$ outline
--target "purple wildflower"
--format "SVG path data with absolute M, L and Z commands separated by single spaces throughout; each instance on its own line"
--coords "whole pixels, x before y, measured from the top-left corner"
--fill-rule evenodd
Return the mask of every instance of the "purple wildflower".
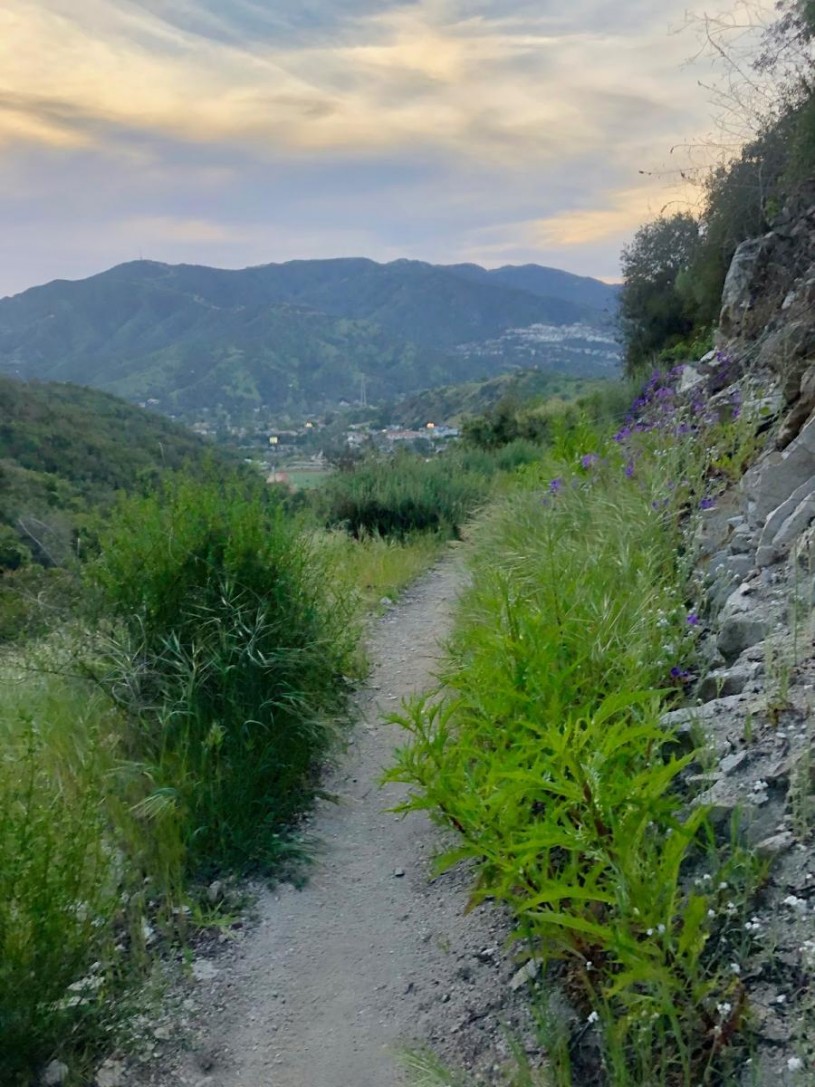
M 561 478 L 556 478 L 551 480 L 549 486 L 549 490 L 552 495 L 556 495 L 562 488 L 563 482 Z
M 687 623 L 692 626 L 698 626 L 700 622 L 700 619 L 697 613 L 693 612 L 690 612 L 687 617 Z
M 581 466 L 588 471 L 598 460 L 598 456 L 593 453 L 586 453 L 581 458 Z
M 715 508 L 715 499 L 711 497 L 704 497 L 700 502 L 698 507 L 702 510 L 709 510 Z
M 630 479 L 634 476 L 635 472 L 634 462 L 631 460 L 626 464 L 625 471 L 625 476 Z

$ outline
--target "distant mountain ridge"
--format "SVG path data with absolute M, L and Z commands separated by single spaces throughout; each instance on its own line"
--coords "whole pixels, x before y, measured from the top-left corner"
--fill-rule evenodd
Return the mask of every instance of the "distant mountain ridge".
M 616 308 L 617 289 L 599 281 L 533 265 L 488 270 L 476 265 L 439 266 L 406 259 L 382 265 L 362 257 L 271 264 L 238 270 L 138 261 L 120 265 L 82 281 L 55 281 L 0 301 L 0 370 L 20 377 L 67 381 L 95 386 L 135 400 L 152 400 L 165 411 L 191 412 L 220 404 L 230 410 L 261 404 L 308 409 L 358 397 L 364 380 L 367 397 L 379 399 L 500 371 L 502 336 L 511 330 L 531 327 L 610 330 Z M 547 365 L 544 356 L 531 362 Z

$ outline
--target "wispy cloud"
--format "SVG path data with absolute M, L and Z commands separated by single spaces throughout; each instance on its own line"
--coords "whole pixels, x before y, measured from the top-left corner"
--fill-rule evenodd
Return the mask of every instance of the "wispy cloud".
M 228 243 L 254 257 L 251 238 L 275 236 L 263 190 L 274 193 L 273 217 L 298 224 L 304 249 L 327 235 L 329 209 L 378 256 L 431 241 L 440 260 L 501 244 L 511 250 L 524 230 L 524 245 L 548 260 L 602 242 L 611 249 L 674 184 L 672 176 L 652 180 L 638 173 L 655 165 L 673 142 L 705 129 L 707 106 L 695 74 L 681 67 L 694 43 L 668 32 L 683 21 L 684 0 L 634 0 L 622 6 L 591 0 L 556 6 L 543 0 L 302 0 L 298 5 L 275 5 L 258 0 L 4 0 L 0 19 L 0 194 L 35 162 L 59 163 L 64 207 L 83 205 L 83 193 L 65 193 L 65 179 L 80 176 L 105 191 L 101 204 L 125 237 L 125 222 L 164 223 L 166 242 Z M 612 274 L 612 255 L 597 272 Z M 73 227 L 66 214 L 65 243 Z

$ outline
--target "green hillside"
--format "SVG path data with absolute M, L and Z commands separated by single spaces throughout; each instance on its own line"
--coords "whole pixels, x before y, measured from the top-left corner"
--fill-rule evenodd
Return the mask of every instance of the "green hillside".
M 607 335 L 615 292 L 604 284 L 548 269 L 517 269 L 520 283 L 511 282 L 513 269 L 485 270 L 472 265 L 446 268 L 406 260 L 381 265 L 365 259 L 293 262 L 234 271 L 141 261 L 126 264 L 79 282 L 57 281 L 0 301 L 0 370 L 17 377 L 74 382 L 94 386 L 170 413 L 191 414 L 218 406 L 238 415 L 261 405 L 277 412 L 303 412 L 359 398 L 364 376 L 369 403 L 506 369 L 502 351 L 519 353 L 510 333 L 533 326 L 548 330 L 545 336 L 523 343 L 523 364 L 543 364 L 556 357 L 559 329 L 571 341 Z M 597 359 L 598 372 L 609 363 Z
M 61 565 L 77 552 L 77 533 L 91 512 L 108 506 L 118 492 L 143 489 L 165 472 L 188 466 L 201 469 L 208 460 L 232 464 L 225 455 L 212 449 L 186 428 L 99 391 L 65 384 L 25 383 L 0 376 L 0 573 L 32 563 L 48 567 Z
M 425 426 L 429 420 L 439 424 L 456 425 L 466 418 L 485 414 L 502 401 L 514 401 L 530 408 L 541 402 L 554 400 L 569 401 L 603 388 L 607 383 L 602 379 L 573 378 L 559 373 L 552 373 L 536 370 L 527 370 L 499 375 L 486 381 L 470 382 L 427 390 L 415 396 L 407 398 L 389 409 L 388 418 L 396 424 L 410 428 Z

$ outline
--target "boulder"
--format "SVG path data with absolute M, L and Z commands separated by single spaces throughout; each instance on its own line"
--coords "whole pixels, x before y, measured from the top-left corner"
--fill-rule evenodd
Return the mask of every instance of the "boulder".
M 708 580 L 708 596 L 711 609 L 715 614 L 724 605 L 732 592 L 735 585 L 740 584 L 753 568 L 754 564 L 752 557 L 746 554 L 731 554 L 728 549 L 717 553 L 710 559 L 707 570 Z
M 55 1059 L 45 1067 L 41 1075 L 40 1080 L 42 1087 L 61 1087 L 68 1079 L 70 1070 L 66 1064 Z
M 719 323 L 721 334 L 726 337 L 735 337 L 740 333 L 745 316 L 753 302 L 752 286 L 757 265 L 765 244 L 765 238 L 756 238 L 744 241 L 737 248 L 732 259 L 724 285 Z
M 790 404 L 797 400 L 802 391 L 804 377 L 812 364 L 811 360 L 815 350 L 815 322 L 809 316 L 784 321 L 780 326 L 767 333 L 763 338 L 759 352 L 758 362 L 778 374 L 781 380 L 781 387 L 785 402 Z
M 735 667 L 728 669 L 715 669 L 702 679 L 698 686 L 698 696 L 705 702 L 709 702 L 715 699 L 739 694 L 744 691 L 745 687 L 757 678 L 761 670 L 761 665 L 757 662 L 745 662 Z
M 815 410 L 815 366 L 809 365 L 801 377 L 799 397 L 784 421 L 777 437 L 776 444 L 778 449 L 785 449 L 797 436 L 803 426 Z
M 791 493 L 788 498 L 768 514 L 757 543 L 759 548 L 768 546 L 772 543 L 785 521 L 791 516 L 802 501 L 815 491 L 815 478 L 806 480 Z
M 685 365 L 682 369 L 679 381 L 678 388 L 679 393 L 683 394 L 690 391 L 704 381 L 704 377 L 693 366 Z
M 753 710 L 749 700 L 744 695 L 731 695 L 717 698 L 703 705 L 682 707 L 664 714 L 660 722 L 662 726 L 675 734 L 679 742 L 685 747 L 692 750 L 701 738 L 705 737 L 721 758 L 731 750 L 731 735 L 741 735 L 745 715 Z
M 95 1083 L 96 1087 L 120 1087 L 124 1084 L 126 1071 L 124 1063 L 118 1060 L 107 1059 L 96 1072 Z
M 754 552 L 756 545 L 754 534 L 748 525 L 745 524 L 738 527 L 734 532 L 729 543 L 729 550 L 733 555 L 748 556 Z
M 751 585 L 745 582 L 740 585 L 728 598 L 720 614 L 717 647 L 726 661 L 734 661 L 744 650 L 761 642 L 770 630 L 770 619 L 767 606 L 756 599 Z
M 773 452 L 765 456 L 744 475 L 742 488 L 747 497 L 748 518 L 753 525 L 763 527 L 769 514 L 788 500 L 796 491 L 815 477 L 815 418 L 811 418 L 802 429 L 796 438 L 784 452 Z
M 717 639 L 717 647 L 725 659 L 733 661 L 747 648 L 760 644 L 765 639 L 770 625 L 762 617 L 747 615 L 737 615 L 731 617 L 723 623 Z
M 785 554 L 793 544 L 809 526 L 815 518 L 815 489 L 804 497 L 784 522 L 774 538 L 773 545 L 778 553 Z

